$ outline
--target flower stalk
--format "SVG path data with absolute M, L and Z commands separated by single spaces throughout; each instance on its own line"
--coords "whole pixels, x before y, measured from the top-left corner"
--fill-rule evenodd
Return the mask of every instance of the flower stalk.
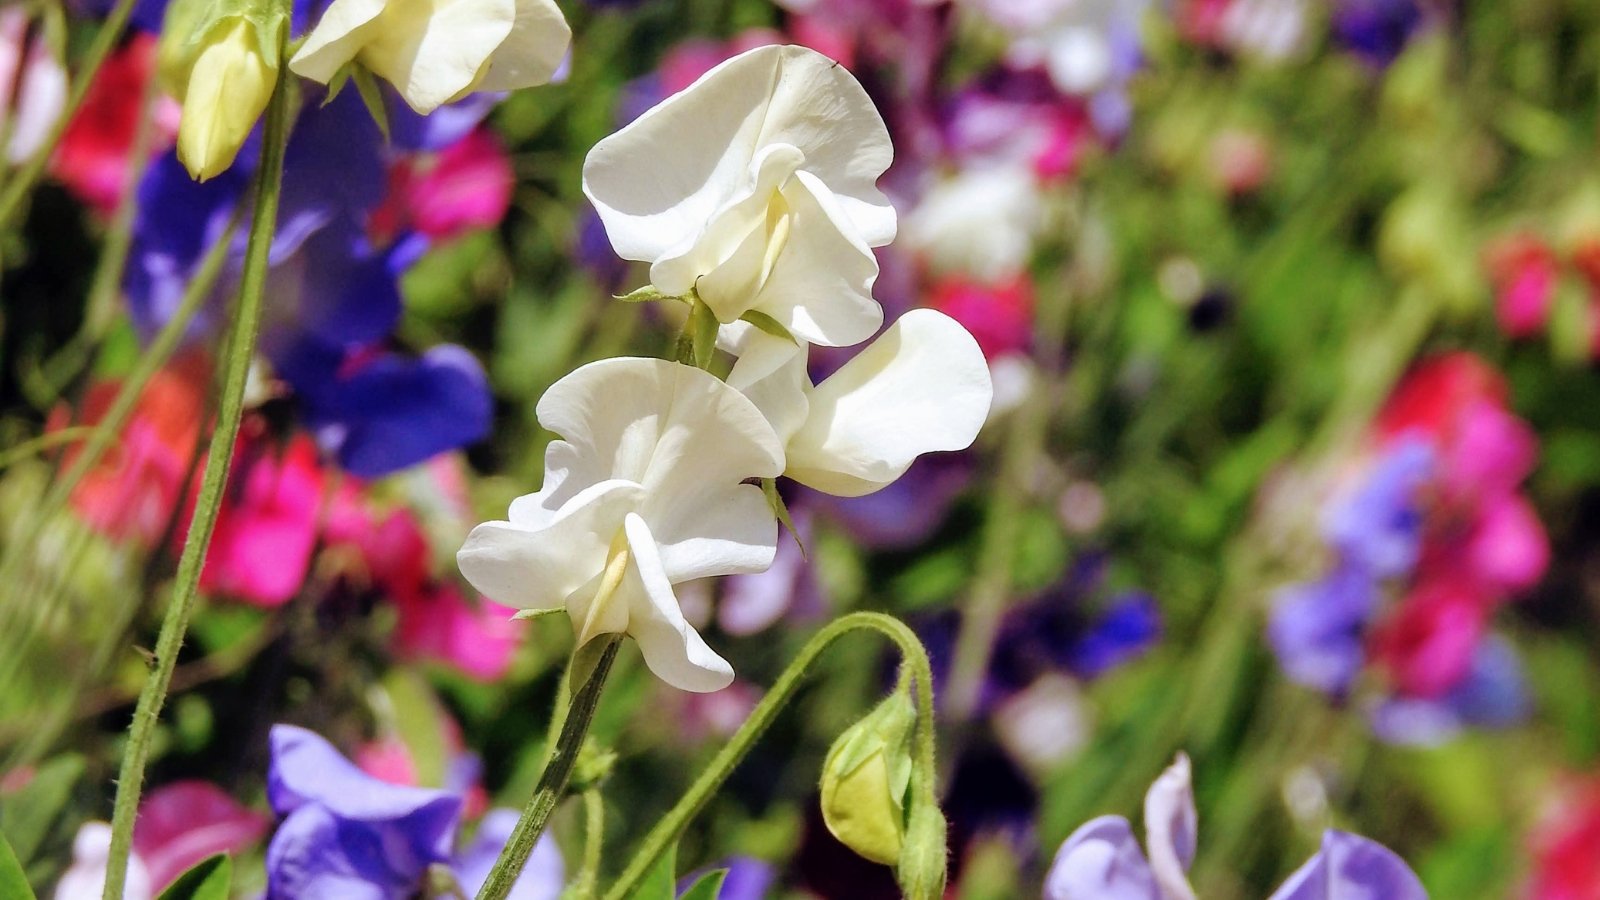
M 238 300 L 226 342 L 217 419 L 202 476 L 198 498 L 178 567 L 174 589 L 157 642 L 153 666 L 137 704 L 119 774 L 104 900 L 121 900 L 131 846 L 132 832 L 153 736 L 198 592 L 198 581 L 218 515 L 243 411 L 243 396 L 259 328 L 271 244 L 275 233 L 285 151 L 296 93 L 281 69 L 267 115 L 250 233 L 244 259 Z
M 509 895 L 557 805 L 564 797 L 621 642 L 621 635 L 607 634 L 576 649 L 570 665 L 575 674 L 580 671 L 585 657 L 594 654 L 592 668 L 578 683 L 567 710 L 559 736 L 537 784 L 512 834 L 495 863 L 478 895 L 477 900 L 502 900 Z
M 891 616 L 873 612 L 854 612 L 832 622 L 811 638 L 766 694 L 731 740 L 723 747 L 675 805 L 648 834 L 622 874 L 604 896 L 604 900 L 628 900 L 658 860 L 677 841 L 691 820 L 700 812 L 789 701 L 818 657 L 840 638 L 858 630 L 872 631 L 892 641 L 901 652 L 904 666 L 909 669 L 916 696 L 917 713 L 912 794 L 912 806 L 934 803 L 935 741 L 932 672 L 926 650 L 908 626 Z

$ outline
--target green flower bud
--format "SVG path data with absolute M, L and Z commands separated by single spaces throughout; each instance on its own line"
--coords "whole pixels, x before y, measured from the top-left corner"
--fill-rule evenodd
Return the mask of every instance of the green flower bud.
M 916 712 L 907 691 L 897 690 L 835 741 L 825 761 L 821 782 L 821 804 L 825 824 L 835 837 L 864 858 L 887 865 L 895 865 L 900 858 L 905 835 L 907 793 L 912 775 L 912 742 L 916 721 Z
M 947 831 L 946 819 L 935 803 L 929 799 L 913 799 L 902 850 L 896 866 L 896 880 L 906 900 L 938 900 L 944 896 L 948 864 Z
M 183 102 L 177 144 L 177 156 L 194 178 L 202 182 L 228 169 L 271 98 L 276 83 L 287 16 L 283 4 L 274 0 L 178 0 L 169 7 L 158 52 L 158 69 L 165 87 Z

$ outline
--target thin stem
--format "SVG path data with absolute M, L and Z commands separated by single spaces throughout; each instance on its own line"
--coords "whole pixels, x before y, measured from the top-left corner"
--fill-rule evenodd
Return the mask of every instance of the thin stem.
M 555 808 L 563 797 L 599 702 L 600 696 L 621 643 L 621 635 L 607 634 L 592 641 L 590 645 L 598 645 L 598 656 L 593 669 L 572 698 L 557 742 L 523 813 L 479 893 L 477 900 L 504 900 L 516 882 Z M 580 648 L 574 652 L 574 663 L 586 649 Z
M 118 0 L 97 34 L 72 85 L 65 104 L 44 141 L 13 179 L 8 181 L 0 193 L 0 234 L 11 227 L 13 218 L 21 207 L 23 201 L 43 173 L 65 131 L 84 101 L 97 73 L 122 36 L 136 0 Z
M 242 269 L 240 292 L 229 334 L 217 419 L 202 476 L 198 497 L 179 564 L 173 593 L 158 638 L 153 669 L 137 703 L 118 779 L 104 900 L 121 900 L 131 845 L 131 839 L 151 743 L 197 594 L 199 577 L 217 518 L 243 410 L 243 397 L 258 332 L 271 244 L 275 233 L 286 141 L 294 107 L 295 91 L 282 66 L 266 120 L 251 229 Z
M 916 742 L 917 766 L 924 774 L 934 772 L 935 758 L 933 690 L 931 668 L 925 649 L 909 627 L 891 616 L 870 612 L 855 612 L 833 621 L 811 638 L 751 713 L 748 719 L 701 773 L 675 806 L 652 829 L 618 880 L 604 896 L 604 900 L 629 900 L 647 873 L 701 811 L 791 698 L 817 658 L 841 637 L 856 630 L 872 630 L 890 639 L 901 651 L 904 666 L 909 667 L 917 695 L 918 729 Z
M 585 831 L 581 866 L 573 887 L 573 897 L 577 900 L 589 900 L 594 897 L 597 885 L 599 867 L 602 855 L 604 839 L 604 801 L 602 793 L 596 786 L 583 791 L 582 796 L 585 824 Z

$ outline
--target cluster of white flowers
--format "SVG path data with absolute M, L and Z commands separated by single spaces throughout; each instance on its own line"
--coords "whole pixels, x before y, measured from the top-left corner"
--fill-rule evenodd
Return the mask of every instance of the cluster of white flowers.
M 715 691 L 732 681 L 732 669 L 684 619 L 673 585 L 707 576 L 762 572 L 772 563 L 779 535 L 776 514 L 756 481 L 783 475 L 821 491 L 847 497 L 870 493 L 896 480 L 921 453 L 969 447 L 988 414 L 993 389 L 977 342 L 954 320 L 930 309 L 908 312 L 826 380 L 814 385 L 806 371 L 809 345 L 855 346 L 879 331 L 884 314 L 870 292 L 879 270 L 871 249 L 894 238 L 895 211 L 874 185 L 893 158 L 887 129 L 863 89 L 841 65 L 813 51 L 791 46 L 758 48 L 728 61 L 592 149 L 583 182 L 619 255 L 648 264 L 655 290 L 700 304 L 717 318 L 717 345 L 737 358 L 725 381 L 691 365 L 655 359 L 616 358 L 585 365 L 553 386 L 538 403 L 539 422 L 563 438 L 549 445 L 544 488 L 512 503 L 507 520 L 475 527 L 457 556 L 463 575 L 486 596 L 523 609 L 566 609 L 582 643 L 607 632 L 632 635 L 654 674 L 685 691 Z

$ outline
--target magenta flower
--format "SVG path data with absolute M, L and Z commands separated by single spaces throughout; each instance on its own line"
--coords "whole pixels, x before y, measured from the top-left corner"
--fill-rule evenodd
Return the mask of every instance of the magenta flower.
M 373 213 L 372 228 L 376 233 L 394 235 L 411 229 L 433 242 L 444 242 L 474 230 L 497 227 L 509 207 L 515 179 L 511 163 L 499 138 L 491 130 L 481 128 L 435 154 L 401 158 L 390 168 L 389 193 L 383 206 Z

